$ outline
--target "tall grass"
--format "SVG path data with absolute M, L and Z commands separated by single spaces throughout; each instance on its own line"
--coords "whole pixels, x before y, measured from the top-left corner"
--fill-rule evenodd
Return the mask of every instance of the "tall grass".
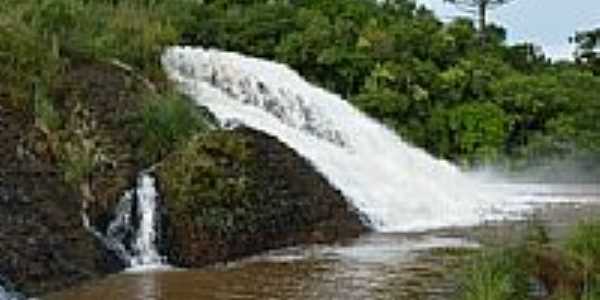
M 17 8 L 9 12 L 5 3 L 0 9 L 0 104 L 24 109 L 29 108 L 34 95 L 34 86 L 49 86 L 57 74 L 60 68 L 60 59 L 49 51 L 40 34 L 26 23 L 22 21 L 23 13 Z
M 600 221 L 587 221 L 577 225 L 572 231 L 564 246 L 569 256 L 574 261 L 570 263 L 577 266 L 584 281 L 583 284 L 582 299 L 600 299 Z
M 0 4 L 0 75 L 3 80 L 0 83 L 0 103 L 10 103 L 17 107 L 24 108 L 31 104 L 31 85 L 33 81 L 38 81 L 49 87 L 65 62 L 81 56 L 96 59 L 117 59 L 135 67 L 149 77 L 155 79 L 162 79 L 159 58 L 165 46 L 177 44 L 183 30 L 190 18 L 191 11 L 199 2 L 192 0 L 126 0 L 2 0 Z
M 460 287 L 460 299 L 465 300 L 512 300 L 527 299 L 528 285 L 527 275 L 524 270 L 525 262 L 524 254 L 521 249 L 504 249 L 499 251 L 485 252 L 476 257 L 470 266 L 464 271 L 464 275 Z
M 191 103 L 190 99 L 176 93 L 172 92 L 165 95 L 152 95 L 141 110 L 142 139 L 142 156 L 146 162 L 156 161 L 172 151 L 178 144 L 195 134 L 208 128 L 208 124 L 198 111 L 197 107 Z
M 566 242 L 565 248 L 573 258 L 580 262 L 585 269 L 591 272 L 596 272 L 600 273 L 600 221 L 594 222 L 583 222 L 579 224 L 574 228 Z
M 577 224 L 572 230 L 564 242 L 559 245 L 552 245 L 544 229 L 536 225 L 531 227 L 523 244 L 516 248 L 509 248 L 484 252 L 481 256 L 474 260 L 472 265 L 465 269 L 461 287 L 460 299 L 471 300 L 527 299 L 528 283 L 531 278 L 540 281 L 551 294 L 548 299 L 565 300 L 600 300 L 600 221 L 588 221 Z

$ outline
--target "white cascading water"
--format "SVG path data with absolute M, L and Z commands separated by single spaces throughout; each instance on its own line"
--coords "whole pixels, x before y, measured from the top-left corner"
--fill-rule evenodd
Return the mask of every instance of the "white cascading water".
M 241 124 L 273 135 L 306 158 L 363 213 L 369 218 L 375 230 L 384 231 L 415 231 L 450 226 L 465 226 L 477 224 L 485 220 L 499 217 L 495 205 L 499 204 L 498 200 L 484 193 L 456 167 L 445 161 L 435 159 L 422 150 L 408 144 L 386 127 L 368 117 L 338 96 L 309 84 L 287 66 L 234 53 L 210 49 L 183 47 L 173 47 L 163 55 L 163 65 L 171 80 L 179 84 L 181 90 L 193 98 L 200 105 L 208 108 L 227 128 Z
M 11 300 L 16 298 L 12 298 L 14 297 L 0 285 L 0 300 Z
M 132 190 L 126 192 L 121 199 L 116 209 L 115 217 L 109 225 L 105 238 L 108 242 L 111 248 L 127 263 L 130 268 L 136 268 L 142 266 L 159 266 L 163 264 L 164 260 L 159 254 L 156 246 L 158 237 L 157 232 L 159 220 L 158 209 L 157 205 L 159 196 L 155 186 L 155 179 L 148 173 L 142 171 L 137 180 L 137 186 Z

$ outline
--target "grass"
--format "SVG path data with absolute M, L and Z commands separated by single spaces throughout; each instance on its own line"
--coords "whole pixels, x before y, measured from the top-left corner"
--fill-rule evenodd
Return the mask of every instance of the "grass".
M 511 300 L 526 299 L 528 286 L 527 285 L 527 275 L 523 270 L 524 259 L 523 254 L 519 249 L 504 249 L 499 251 L 485 252 L 479 255 L 465 271 L 461 286 L 461 299 L 466 300 Z
M 549 300 L 600 300 L 600 221 L 589 221 L 580 223 L 574 227 L 565 242 L 555 245 L 550 242 L 543 228 L 538 225 L 532 226 L 523 243 L 515 248 L 488 250 L 475 259 L 472 264 L 463 271 L 463 278 L 461 285 L 460 299 L 473 300 L 528 299 L 528 284 L 532 279 L 541 282 L 550 294 Z
M 65 181 L 75 187 L 84 182 L 86 178 L 90 175 L 96 165 L 95 149 L 92 149 L 91 145 L 84 140 L 77 140 L 77 142 L 69 142 L 63 145 L 61 151 L 61 157 L 60 164 Z
M 34 98 L 33 102 L 34 104 L 34 115 L 39 127 L 46 132 L 52 132 L 57 130 L 61 127 L 62 123 L 61 117 L 59 113 L 55 108 L 53 100 L 47 93 L 45 89 L 34 84 Z
M 60 76 L 60 72 L 71 59 L 81 57 L 103 60 L 117 59 L 135 67 L 147 77 L 154 80 L 164 80 L 160 65 L 160 56 L 164 48 L 177 43 L 189 19 L 193 7 L 198 1 L 188 0 L 161 1 L 157 0 L 136 0 L 120 1 L 98 0 L 94 1 L 80 0 L 3 0 L 0 4 L 0 77 L 4 79 L 0 85 L 0 103 L 23 109 L 30 107 L 33 101 L 31 86 L 36 82 L 51 88 L 54 79 Z
M 195 134 L 204 131 L 208 128 L 208 124 L 200 114 L 197 107 L 188 98 L 174 92 L 171 92 L 165 95 L 153 95 L 146 101 L 141 111 L 142 139 L 142 156 L 146 162 L 150 163 L 158 160 L 175 149 L 179 144 L 193 136 Z
M 574 228 L 566 242 L 564 247 L 573 259 L 579 262 L 585 270 L 587 272 L 600 274 L 600 221 L 593 222 L 592 220 L 588 222 L 583 222 L 579 224 Z
M 216 131 L 208 134 L 196 135 L 190 139 L 181 147 L 162 161 L 158 168 L 162 189 L 168 199 L 171 212 L 178 220 L 191 219 L 191 223 L 204 226 L 216 232 L 228 232 L 224 229 L 233 225 L 233 217 L 237 210 L 249 208 L 252 198 L 249 194 L 251 183 L 247 171 L 251 167 L 250 150 L 242 137 L 226 131 Z M 249 215 L 245 211 L 240 211 L 240 215 Z
M 190 24 L 194 7 L 200 5 L 197 0 L 1 0 L 0 4 L 0 87 L 0 105 L 27 112 L 35 117 L 37 126 L 49 135 L 74 137 L 80 129 L 77 124 L 62 124 L 61 114 L 48 94 L 60 84 L 60 77 L 69 71 L 70 64 L 75 61 L 119 61 L 131 67 L 136 74 L 158 85 L 159 90 L 148 97 L 138 118 L 143 137 L 141 150 L 143 159 L 149 164 L 173 150 L 179 142 L 206 126 L 201 117 L 197 117 L 192 104 L 171 90 L 160 65 L 160 57 L 165 47 L 176 44 L 180 41 L 184 28 Z M 82 181 L 94 169 L 98 149 L 87 139 L 76 137 L 61 142 L 57 155 L 66 180 L 74 185 Z

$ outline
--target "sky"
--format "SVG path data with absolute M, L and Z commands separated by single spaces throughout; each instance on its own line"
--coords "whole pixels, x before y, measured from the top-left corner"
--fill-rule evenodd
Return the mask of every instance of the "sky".
M 600 0 L 513 0 L 513 1 L 490 12 L 490 20 L 502 26 L 507 29 L 508 39 L 510 44 L 526 41 L 542 46 L 546 55 L 556 60 L 571 58 L 574 50 L 574 45 L 569 43 L 569 37 L 573 36 L 576 31 L 600 27 Z M 422 4 L 432 9 L 443 21 L 451 21 L 455 16 L 468 14 L 441 0 L 416 0 L 417 3 Z

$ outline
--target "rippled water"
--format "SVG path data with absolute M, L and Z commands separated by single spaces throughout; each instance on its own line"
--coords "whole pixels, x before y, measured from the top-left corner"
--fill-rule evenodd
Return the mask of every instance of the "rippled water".
M 365 236 L 346 245 L 293 248 L 273 252 L 232 265 L 199 270 L 173 270 L 139 273 L 123 273 L 47 299 L 395 299 L 395 294 L 406 292 L 395 285 L 407 281 L 405 274 L 421 270 L 431 276 L 441 276 L 434 265 L 428 266 L 425 261 L 416 264 L 425 251 L 436 247 L 477 247 L 475 243 L 452 237 L 436 237 L 429 235 L 417 235 L 374 234 Z
M 451 228 L 428 232 L 407 234 L 379 233 L 368 234 L 347 243 L 334 245 L 319 245 L 282 249 L 246 259 L 240 262 L 197 270 L 161 270 L 123 273 L 45 298 L 50 300 L 167 299 L 179 300 L 198 299 L 377 299 L 448 299 L 456 289 L 456 279 L 452 272 L 461 263 L 460 258 L 446 255 L 444 251 L 435 251 L 440 248 L 477 248 L 479 243 L 496 242 L 502 244 L 516 239 L 525 223 L 512 221 L 466 228 Z M 565 228 L 579 220 L 600 215 L 600 194 L 596 185 L 580 186 L 537 186 L 511 185 L 514 196 L 525 197 L 536 206 L 536 216 L 551 229 L 551 236 L 558 237 L 565 234 Z M 545 204 L 536 204 L 542 200 Z

